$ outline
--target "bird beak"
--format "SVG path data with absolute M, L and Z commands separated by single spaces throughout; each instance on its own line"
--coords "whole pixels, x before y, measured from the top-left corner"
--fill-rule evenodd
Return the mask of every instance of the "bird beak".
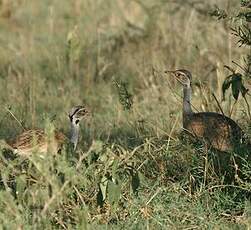
M 165 72 L 167 74 L 175 77 L 175 71 L 173 70 L 165 70 L 164 74 Z
M 175 73 L 175 71 L 167 70 L 165 70 L 164 73 L 174 75 Z
M 179 77 L 175 75 L 177 74 L 175 74 L 176 72 L 177 71 L 167 70 L 166 69 L 165 73 L 170 74 L 179 82 L 182 84 L 183 84 L 183 83 Z
M 176 78 L 175 71 L 171 70 L 168 70 L 164 71 L 164 73 L 170 75 L 175 78 Z

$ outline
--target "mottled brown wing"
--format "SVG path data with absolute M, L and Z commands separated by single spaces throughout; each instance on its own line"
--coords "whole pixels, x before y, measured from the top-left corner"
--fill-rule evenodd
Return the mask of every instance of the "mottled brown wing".
M 242 131 L 238 125 L 234 121 L 229 118 L 216 113 L 196 113 L 188 117 L 185 123 L 185 129 L 186 129 L 195 136 L 207 142 L 212 147 L 221 151 L 229 151 L 233 150 L 236 144 L 240 143 L 242 136 Z
M 19 135 L 17 136 L 15 140 L 9 143 L 14 149 L 16 149 L 17 153 L 21 155 L 28 155 L 34 151 L 35 150 L 36 150 L 41 153 L 46 153 L 49 151 L 54 152 L 52 153 L 57 153 L 59 149 L 62 145 L 66 138 L 64 134 L 56 131 L 54 135 L 54 138 L 48 138 L 45 133 L 44 130 L 34 129 L 36 130 L 29 130 L 25 131 Z
M 35 145 L 39 145 L 37 146 L 44 144 L 45 140 L 45 134 L 43 130 L 29 130 L 25 131 L 17 136 L 15 140 L 10 142 L 10 144 L 13 148 L 18 149 L 26 149 L 30 148 Z

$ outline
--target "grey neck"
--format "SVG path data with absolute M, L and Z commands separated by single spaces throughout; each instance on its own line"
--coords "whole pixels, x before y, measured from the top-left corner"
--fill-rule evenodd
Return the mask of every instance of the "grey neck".
M 189 86 L 184 86 L 183 91 L 183 124 L 184 122 L 185 117 L 192 114 L 193 112 L 191 106 L 191 87 Z
M 74 151 L 76 148 L 78 143 L 79 131 L 79 125 L 78 125 L 71 123 L 70 139 L 70 141 L 73 143 L 74 147 Z

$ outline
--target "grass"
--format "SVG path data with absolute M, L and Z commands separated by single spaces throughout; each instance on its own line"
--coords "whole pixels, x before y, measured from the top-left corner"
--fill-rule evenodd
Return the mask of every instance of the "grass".
M 28 159 L 17 157 L 10 159 L 1 158 L 1 176 L 0 205 L 1 209 L 0 220 L 2 228 L 15 229 L 75 228 L 84 229 L 163 229 L 167 228 L 180 229 L 249 229 L 251 224 L 250 183 L 250 162 L 243 160 L 241 165 L 235 164 L 239 158 L 234 154 L 226 156 L 225 168 L 216 169 L 213 163 L 218 155 L 211 151 L 207 152 L 201 143 L 191 143 L 180 139 L 181 121 L 181 87 L 162 72 L 167 69 L 182 68 L 190 69 L 193 74 L 193 105 L 195 111 L 220 111 L 212 93 L 216 95 L 226 115 L 230 115 L 250 135 L 250 122 L 245 102 L 241 98 L 236 104 L 226 95 L 227 100 L 222 101 L 221 85 L 227 74 L 224 65 L 231 66 L 231 60 L 241 62 L 246 49 L 237 47 L 235 37 L 231 35 L 226 22 L 217 22 L 207 14 L 208 6 L 205 0 L 193 7 L 188 3 L 163 1 L 82 0 L 70 1 L 63 0 L 39 1 L 0 1 L 0 112 L 0 139 L 10 139 L 25 128 L 35 127 L 48 129 L 53 125 L 67 133 L 69 129 L 66 113 L 73 105 L 86 104 L 92 109 L 93 117 L 89 124 L 81 124 L 82 137 L 77 153 L 73 153 L 67 148 L 59 155 L 42 159 L 35 154 Z M 124 110 L 113 79 L 127 83 L 128 92 L 133 95 L 133 104 L 130 110 Z M 211 1 L 233 12 L 238 1 Z

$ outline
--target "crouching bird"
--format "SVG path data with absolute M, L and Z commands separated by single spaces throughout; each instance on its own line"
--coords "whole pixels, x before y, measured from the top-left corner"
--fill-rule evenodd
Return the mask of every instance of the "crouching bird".
M 55 153 L 61 150 L 63 144 L 68 142 L 72 143 L 74 151 L 76 149 L 78 142 L 79 137 L 80 121 L 86 118 L 90 115 L 90 111 L 86 107 L 81 105 L 82 106 L 74 106 L 70 111 L 68 115 L 70 122 L 70 135 L 68 139 L 61 131 L 54 130 L 51 137 L 48 136 L 44 130 L 38 129 L 25 130 L 24 132 L 16 136 L 14 140 L 6 140 L 8 141 L 2 140 L 1 145 L 2 149 L 12 150 L 11 151 L 18 155 L 24 156 L 28 156 L 34 152 L 38 152 L 40 154 L 44 154 L 48 152 Z

